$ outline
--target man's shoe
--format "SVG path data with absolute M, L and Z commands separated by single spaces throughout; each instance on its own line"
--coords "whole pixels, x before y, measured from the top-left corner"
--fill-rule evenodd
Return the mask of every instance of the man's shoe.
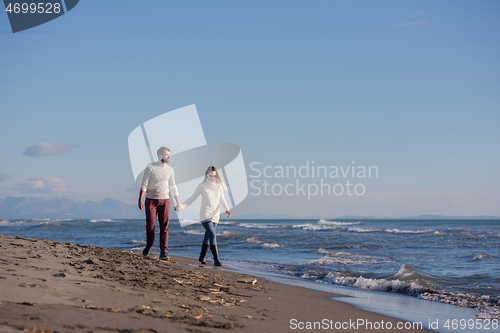
M 150 246 L 146 246 L 143 251 L 143 253 L 142 251 L 143 256 L 147 256 L 150 252 L 151 247 Z
M 164 259 L 165 260 L 170 260 L 170 258 L 166 252 L 161 252 L 160 256 L 159 257 L 160 260 Z
M 202 243 L 202 246 L 200 254 L 199 261 L 202 264 L 206 264 L 206 260 L 205 259 L 209 246 L 209 244 Z
M 214 266 L 222 266 L 222 265 L 219 260 L 218 251 L 217 245 L 211 245 L 210 248 L 213 256 L 214 262 Z

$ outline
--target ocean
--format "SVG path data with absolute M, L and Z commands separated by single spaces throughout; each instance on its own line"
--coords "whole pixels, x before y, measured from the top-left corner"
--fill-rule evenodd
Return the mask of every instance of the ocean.
M 416 220 L 410 219 L 342 220 L 317 219 L 313 220 L 222 220 L 217 229 L 220 257 L 225 266 L 244 272 L 276 279 L 282 282 L 307 286 L 338 292 L 366 291 L 364 295 L 395 295 L 406 300 L 417 299 L 424 304 L 444 303 L 459 308 L 470 308 L 477 319 L 500 319 L 500 220 Z M 90 220 L 47 220 L 0 220 L 0 233 L 10 235 L 77 243 L 140 252 L 145 245 L 145 220 L 96 219 Z M 180 228 L 179 221 L 170 221 L 169 254 L 194 258 L 198 257 L 204 230 L 199 223 Z M 159 240 L 157 236 L 152 253 L 159 253 Z M 468 332 L 475 331 L 465 328 Z

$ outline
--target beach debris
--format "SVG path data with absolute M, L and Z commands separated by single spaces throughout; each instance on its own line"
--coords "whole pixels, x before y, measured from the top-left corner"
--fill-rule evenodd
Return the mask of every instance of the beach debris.
M 38 306 L 38 304 L 36 303 L 31 302 L 27 301 L 21 303 L 17 303 L 19 304 L 31 306 Z
M 118 313 L 123 312 L 122 310 L 114 308 L 109 308 L 93 306 L 86 306 L 83 308 L 89 309 L 103 311 L 107 312 Z
M 244 318 L 251 319 L 255 319 L 253 316 L 245 315 Z
M 61 273 L 54 274 L 53 276 L 56 277 L 66 277 L 66 274 L 61 272 Z
M 136 306 L 136 307 L 132 309 L 132 311 L 145 315 L 154 316 L 152 317 L 164 316 L 163 314 L 157 313 L 159 312 L 155 310 L 149 306 L 145 305 L 141 305 L 143 306 Z
M 252 285 L 256 284 L 257 280 L 258 279 L 250 278 L 246 278 L 244 279 L 240 279 L 236 281 L 240 283 L 252 284 Z

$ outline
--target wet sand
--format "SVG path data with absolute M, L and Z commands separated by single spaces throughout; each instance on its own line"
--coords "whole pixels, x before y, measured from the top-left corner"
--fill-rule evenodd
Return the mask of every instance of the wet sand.
M 397 329 L 397 324 L 402 325 L 403 321 L 358 309 L 350 305 L 328 299 L 339 295 L 271 282 L 258 277 L 237 273 L 229 270 L 214 268 L 210 261 L 205 265 L 200 265 L 195 259 L 172 257 L 170 261 L 159 260 L 152 256 L 145 258 L 139 253 L 52 241 L 0 235 L 0 332 L 189 332 L 193 333 L 234 331 L 239 332 L 347 331 L 368 332 L 430 332 L 424 329 Z M 365 320 L 361 326 L 353 326 L 358 320 Z M 390 324 L 393 329 L 380 329 Z M 371 322 L 373 326 L 366 326 L 366 322 Z

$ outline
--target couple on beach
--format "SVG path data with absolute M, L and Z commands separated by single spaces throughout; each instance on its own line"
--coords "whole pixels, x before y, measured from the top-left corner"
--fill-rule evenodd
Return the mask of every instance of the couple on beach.
M 203 201 L 200 210 L 200 221 L 206 231 L 202 245 L 199 260 L 202 264 L 206 264 L 205 258 L 210 246 L 215 266 L 222 266 L 219 260 L 216 236 L 216 228 L 219 221 L 219 205 L 221 204 L 230 218 L 231 213 L 224 197 L 224 190 L 229 190 L 222 180 L 216 166 L 209 166 L 205 173 L 203 182 L 198 185 L 191 197 L 182 204 L 180 204 L 179 194 L 175 183 L 174 170 L 171 166 L 167 165 L 170 159 L 170 149 L 162 147 L 157 150 L 158 161 L 150 164 L 145 168 L 143 179 L 139 195 L 138 206 L 141 210 L 146 209 L 146 227 L 147 245 L 143 251 L 144 256 L 148 255 L 154 243 L 155 235 L 156 216 L 158 216 L 160 227 L 160 259 L 168 259 L 168 230 L 170 206 L 169 188 L 177 203 L 174 208 L 178 213 L 196 200 L 200 194 Z M 145 192 L 146 196 L 145 206 L 143 201 Z

